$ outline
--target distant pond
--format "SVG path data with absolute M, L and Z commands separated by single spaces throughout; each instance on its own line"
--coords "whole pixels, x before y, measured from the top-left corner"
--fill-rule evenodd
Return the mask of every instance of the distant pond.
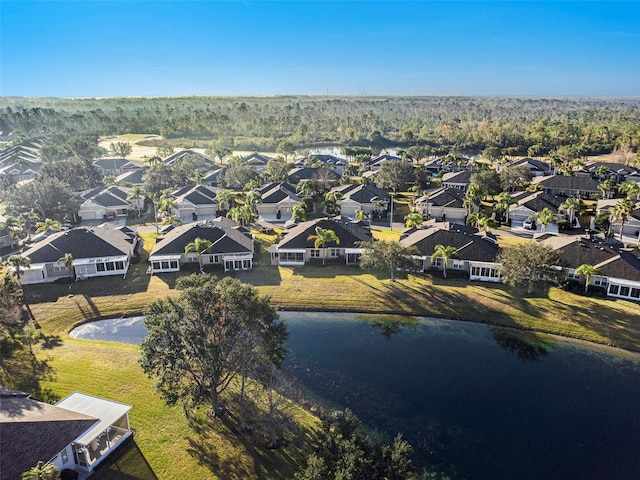
M 287 321 L 290 334 L 285 369 L 295 377 L 311 400 L 328 408 L 350 408 L 377 435 L 390 441 L 399 431 L 413 445 L 416 464 L 447 473 L 453 480 L 630 479 L 640 478 L 640 355 L 569 340 L 477 324 L 452 321 L 327 313 L 282 312 L 280 317 Z M 140 319 L 117 319 L 110 321 L 104 320 L 81 326 L 70 333 L 75 337 L 138 343 L 145 335 Z

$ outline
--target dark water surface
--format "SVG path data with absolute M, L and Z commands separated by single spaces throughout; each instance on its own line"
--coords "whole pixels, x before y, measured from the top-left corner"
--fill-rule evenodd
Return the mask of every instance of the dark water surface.
M 400 431 L 414 447 L 416 464 L 448 473 L 454 480 L 532 479 L 640 480 L 640 355 L 573 341 L 469 323 L 439 320 L 403 318 L 388 322 L 388 318 L 345 314 L 282 312 L 281 316 L 288 324 L 290 335 L 287 346 L 290 350 L 285 366 L 314 401 L 328 408 L 351 408 L 364 424 L 389 441 Z M 137 343 L 146 335 L 140 319 L 113 319 L 84 325 L 71 332 L 74 337 Z
M 330 407 L 351 408 L 364 423 L 390 439 L 399 432 L 414 446 L 416 462 L 449 473 L 455 479 L 640 479 L 640 356 L 556 338 L 493 328 L 485 325 L 437 320 L 406 321 L 405 325 L 345 314 L 301 313 L 286 312 L 280 316 L 288 322 L 290 354 L 285 366 L 316 401 Z

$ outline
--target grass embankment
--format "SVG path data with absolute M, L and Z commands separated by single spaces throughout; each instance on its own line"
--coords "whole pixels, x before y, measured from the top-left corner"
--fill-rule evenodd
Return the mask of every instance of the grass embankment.
M 101 278 L 65 285 L 27 286 L 25 290 L 32 311 L 46 335 L 60 336 L 60 344 L 40 353 L 49 356 L 57 374 L 55 381 L 45 382 L 42 386 L 61 398 L 76 389 L 132 404 L 131 421 L 136 431 L 135 442 L 111 468 L 96 478 L 154 478 L 151 472 L 161 479 L 198 478 L 240 479 L 245 478 L 289 479 L 306 454 L 315 419 L 300 409 L 295 409 L 295 418 L 299 427 L 291 437 L 291 444 L 282 450 L 272 451 L 260 447 L 262 440 L 239 436 L 228 422 L 211 422 L 199 412 L 190 424 L 179 408 L 167 408 L 154 393 L 152 382 L 145 377 L 137 363 L 138 348 L 114 343 L 71 340 L 67 334 L 76 324 L 102 317 L 129 315 L 143 312 L 146 305 L 156 298 L 174 294 L 176 275 L 150 276 L 146 274 L 147 263 L 145 259 L 133 266 L 126 278 Z M 386 275 L 374 275 L 353 267 L 339 266 L 289 268 L 269 266 L 268 247 L 266 243 L 262 245 L 260 263 L 253 271 L 234 274 L 241 280 L 253 284 L 263 293 L 271 296 L 273 304 L 282 309 L 394 313 L 440 317 L 495 324 L 567 336 L 640 351 L 640 310 L 637 304 L 625 301 L 584 297 L 552 287 L 542 295 L 527 297 L 505 286 L 463 280 L 411 275 L 392 284 Z M 145 234 L 145 252 L 150 252 L 154 242 L 154 234 Z M 118 476 L 117 471 L 128 472 L 129 477 Z M 274 236 L 262 236 L 265 242 L 272 241 Z M 397 232 L 382 232 L 386 236 L 396 236 Z

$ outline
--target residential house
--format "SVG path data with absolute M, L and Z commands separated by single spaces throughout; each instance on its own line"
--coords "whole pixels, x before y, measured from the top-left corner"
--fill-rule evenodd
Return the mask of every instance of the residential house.
M 292 169 L 288 173 L 288 178 L 291 183 L 297 183 L 303 180 L 314 180 L 321 184 L 326 186 L 340 181 L 341 176 L 338 172 L 327 167 L 297 167 Z
M 333 188 L 330 192 L 340 193 L 342 197 L 338 202 L 340 209 L 340 214 L 344 217 L 352 219 L 356 219 L 356 211 L 361 210 L 367 212 L 372 220 L 374 216 L 378 216 L 383 212 L 388 212 L 390 197 L 387 192 L 371 184 L 349 184 L 347 185 L 341 185 Z
M 640 241 L 640 202 L 636 202 L 635 207 L 630 216 L 626 217 L 622 231 L 623 241 L 627 243 L 636 243 Z M 597 212 L 600 213 L 607 212 L 618 203 L 622 199 L 600 199 L 597 204 Z M 619 235 L 622 222 L 616 218 L 611 221 L 610 227 L 612 232 L 616 237 Z
M 218 168 L 205 172 L 200 184 L 215 187 L 220 187 L 221 174 L 224 172 L 225 168 Z
M 507 167 L 515 167 L 526 166 L 533 176 L 534 177 L 538 177 L 551 175 L 553 170 L 551 166 L 546 162 L 530 158 L 529 157 L 518 160 L 516 160 L 507 164 Z
M 144 185 L 144 181 L 143 177 L 146 169 L 142 168 L 135 168 L 137 169 L 128 170 L 117 176 L 115 183 L 118 185 L 127 186 L 131 185 L 136 186 L 140 186 Z
M 523 223 L 527 220 L 533 219 L 537 213 L 547 208 L 555 214 L 555 221 L 566 219 L 565 215 L 559 213 L 559 206 L 566 201 L 567 197 L 556 195 L 542 191 L 535 192 L 520 192 L 512 197 L 518 202 L 509 206 L 508 217 L 510 219 L 512 228 L 523 228 Z M 558 233 L 558 225 L 551 223 L 546 226 L 546 233 Z M 541 226 L 537 225 L 539 231 Z
M 443 259 L 439 257 L 431 261 L 431 257 L 434 253 L 436 245 L 451 246 L 457 248 L 457 255 L 448 260 L 446 267 L 454 275 L 465 275 L 471 280 L 494 282 L 500 282 L 499 265 L 496 261 L 499 251 L 496 238 L 490 233 L 482 232 L 473 227 L 447 222 L 439 223 L 429 222 L 422 228 L 415 228 L 404 232 L 399 242 L 404 246 L 414 246 L 420 253 L 419 259 L 422 264 L 422 271 L 443 271 Z
M 391 161 L 402 161 L 402 158 L 398 156 L 389 154 L 385 152 L 371 159 L 368 163 L 369 168 L 371 171 L 375 171 L 379 170 L 383 163 Z
M 640 180 L 640 168 L 630 166 L 619 163 L 609 162 L 591 162 L 585 167 L 593 178 L 611 179 L 618 183 L 626 181 L 634 181 L 634 179 Z M 606 170 L 604 174 L 597 173 L 604 167 Z
M 570 196 L 579 196 L 582 198 L 587 198 L 599 195 L 599 189 L 598 191 L 599 182 L 588 176 L 575 176 L 554 175 L 550 176 L 543 176 L 533 178 L 531 183 L 544 191 L 555 195 Z
M 166 165 L 173 165 L 180 162 L 188 160 L 193 161 L 196 165 L 200 165 L 199 170 L 204 172 L 205 171 L 213 169 L 216 165 L 214 159 L 196 151 L 192 150 L 180 150 L 169 155 L 162 160 Z
M 31 399 L 26 393 L 0 386 L 0 443 L 2 450 L 0 457 L 0 471 L 3 479 L 18 479 L 26 471 L 41 461 L 55 465 L 61 470 L 73 470 L 85 476 L 90 473 L 111 453 L 132 435 L 128 416 L 131 406 L 122 403 L 77 392 L 71 394 L 53 405 Z
M 149 258 L 150 268 L 147 272 L 153 274 L 180 271 L 183 266 L 190 265 L 199 268 L 199 257 L 198 252 L 185 253 L 185 248 L 197 238 L 209 241 L 213 244 L 207 251 L 202 254 L 202 267 L 222 267 L 225 272 L 232 271 L 250 270 L 253 266 L 254 248 L 254 239 L 249 229 L 239 226 L 229 218 L 219 217 L 214 220 L 187 224 L 174 227 L 158 238 Z
M 448 187 L 444 187 L 428 192 L 416 199 L 415 207 L 418 212 L 429 218 L 444 222 L 450 222 L 464 224 L 468 212 L 464 205 L 464 191 L 456 188 Z
M 113 175 L 118 176 L 128 171 L 142 168 L 142 165 L 124 158 L 101 158 L 103 159 L 93 160 L 93 165 L 101 176 Z
M 250 166 L 258 173 L 262 173 L 265 169 L 268 162 L 273 158 L 255 152 L 250 154 L 243 156 L 244 163 Z
M 0 153 L 0 186 L 13 184 L 32 180 L 43 165 L 39 158 L 42 140 L 38 138 L 33 138 L 4 149 Z
M 212 220 L 217 217 L 219 206 L 216 195 L 219 188 L 202 185 L 184 187 L 173 192 L 175 206 L 171 213 L 181 218 L 182 223 L 186 223 L 199 220 Z
M 630 300 L 640 301 L 640 250 L 625 248 L 623 244 L 612 239 L 594 236 L 586 237 L 565 236 L 561 237 L 551 237 L 540 242 L 550 246 L 560 254 L 567 279 L 584 286 L 585 278 L 575 274 L 576 269 L 583 264 L 591 265 L 601 272 L 589 279 L 589 287 L 593 289 L 599 289 L 608 296 Z
M 443 175 L 442 180 L 442 187 L 456 188 L 464 192 L 465 192 L 468 187 L 471 183 L 471 177 L 475 172 L 468 170 L 461 170 L 463 171 L 452 172 L 448 172 Z
M 285 231 L 283 237 L 280 242 L 271 246 L 270 251 L 272 265 L 292 266 L 301 266 L 309 263 L 320 264 L 328 262 L 352 265 L 357 265 L 361 254 L 364 250 L 358 242 L 372 242 L 372 236 L 368 225 L 363 222 L 357 222 L 344 218 L 336 217 L 334 218 L 324 218 L 300 223 Z M 339 239 L 339 243 L 332 242 L 320 248 L 315 248 L 315 240 L 311 237 L 316 234 L 316 228 L 332 230 Z
M 131 187 L 117 186 L 115 185 L 107 187 L 100 187 L 83 192 L 77 198 L 80 203 L 78 215 L 81 219 L 86 220 L 104 219 L 108 214 L 112 212 L 119 216 L 127 216 L 128 210 L 132 208 L 138 211 L 144 209 L 144 196 L 140 196 L 137 200 L 130 197 Z
M 136 235 L 119 229 L 79 227 L 64 231 L 54 233 L 32 245 L 29 249 L 25 250 L 21 255 L 30 259 L 30 267 L 22 270 L 21 284 L 34 284 L 51 282 L 65 278 L 83 279 L 100 276 L 119 275 L 126 276 L 132 258 L 138 247 L 138 239 Z M 68 270 L 61 260 L 66 254 L 71 254 L 73 258 L 73 270 Z
M 259 220 L 274 223 L 284 223 L 291 219 L 293 207 L 301 201 L 301 197 L 297 195 L 295 186 L 288 183 L 270 183 L 262 186 L 258 191 L 261 193 L 261 202 L 257 204 Z
M 328 154 L 310 154 L 310 155 L 302 157 L 296 160 L 293 167 L 298 167 L 313 166 L 317 164 L 327 167 L 335 171 L 340 175 L 342 175 L 344 168 L 348 163 L 347 159 Z

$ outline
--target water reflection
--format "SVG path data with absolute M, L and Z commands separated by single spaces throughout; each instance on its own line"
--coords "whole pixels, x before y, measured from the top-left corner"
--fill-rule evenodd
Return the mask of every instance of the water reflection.
M 503 350 L 515 353 L 520 360 L 534 362 L 551 352 L 556 343 L 555 339 L 547 335 L 540 334 L 533 332 L 521 331 L 510 328 L 491 326 L 490 331 L 492 336 L 495 341 Z
M 384 338 L 388 340 L 394 335 L 399 333 L 404 329 L 414 332 L 419 324 L 420 321 L 418 317 L 393 315 L 358 315 L 356 318 L 361 321 L 368 323 L 375 328 L 379 330 Z

